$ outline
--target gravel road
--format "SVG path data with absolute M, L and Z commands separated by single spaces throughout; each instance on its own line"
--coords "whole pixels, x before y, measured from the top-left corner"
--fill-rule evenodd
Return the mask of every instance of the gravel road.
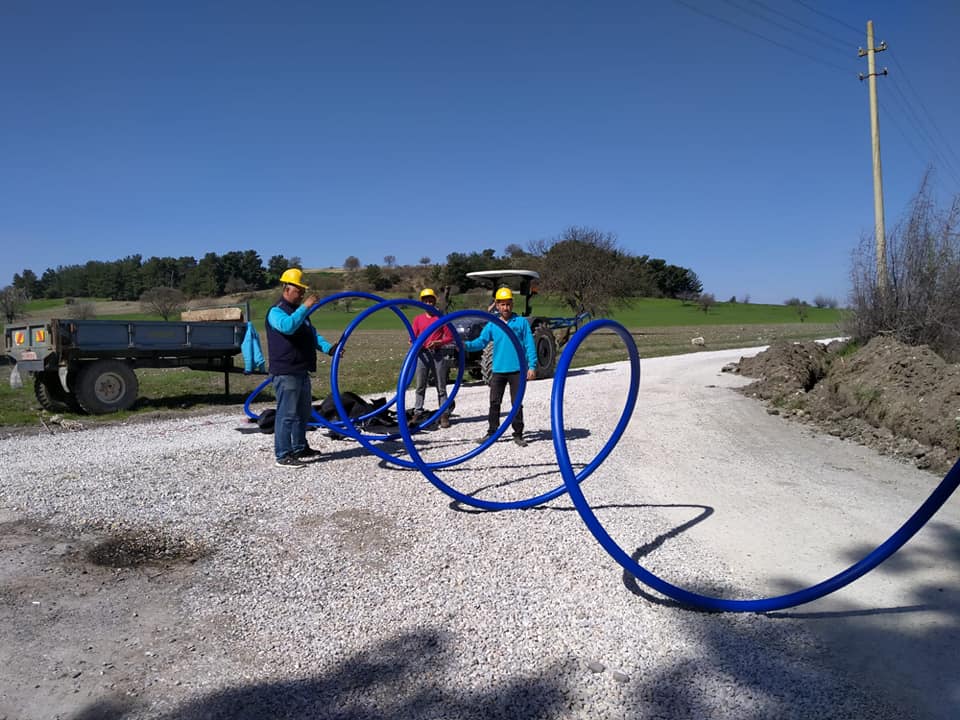
M 373 718 L 904 718 L 944 720 L 960 716 L 960 515 L 955 497 L 899 554 L 853 585 L 829 597 L 791 610 L 766 614 L 710 614 L 678 606 L 637 584 L 600 548 L 565 497 L 529 511 L 482 512 L 452 502 L 418 473 L 386 464 L 351 442 L 309 434 L 325 457 L 300 472 L 273 467 L 272 438 L 259 432 L 238 412 L 1 439 L 0 447 L 0 719 Z M 583 487 L 612 537 L 650 569 L 676 584 L 725 597 L 750 598 L 790 592 L 833 575 L 885 540 L 927 496 L 939 478 L 768 413 L 762 405 L 731 390 L 747 380 L 719 370 L 755 348 L 646 360 L 634 419 L 616 450 Z M 441 479 L 462 491 L 489 499 L 527 498 L 560 484 L 549 430 L 549 380 L 529 384 L 526 405 L 528 448 L 503 440 L 473 460 L 440 472 Z M 626 363 L 575 370 L 567 382 L 565 411 L 571 456 L 579 466 L 590 461 L 614 427 L 628 382 Z M 429 460 L 463 454 L 484 431 L 486 387 L 467 387 L 458 394 L 453 427 L 418 435 L 418 449 Z

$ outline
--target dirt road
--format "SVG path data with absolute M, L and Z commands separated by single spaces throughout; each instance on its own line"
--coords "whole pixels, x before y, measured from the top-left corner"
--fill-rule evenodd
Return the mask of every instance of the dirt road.
M 744 618 L 681 609 L 637 585 L 599 548 L 563 497 L 544 510 L 514 514 L 454 512 L 440 495 L 344 443 L 325 442 L 321 476 L 271 476 L 270 436 L 245 435 L 240 413 L 181 428 L 162 422 L 44 439 L 17 437 L 0 440 L 0 719 L 382 717 L 704 717 L 783 718 L 863 717 L 944 720 L 960 715 L 960 512 L 956 497 L 894 558 L 840 593 L 792 610 Z M 589 484 L 587 496 L 630 551 L 640 545 L 645 566 L 673 581 L 732 598 L 781 594 L 818 582 L 856 561 L 889 536 L 925 499 L 939 478 L 866 449 L 768 414 L 763 405 L 731 390 L 748 380 L 719 371 L 742 354 L 741 350 L 644 360 L 639 405 L 622 443 Z M 114 500 L 84 480 L 94 469 L 59 465 L 48 496 L 86 492 L 89 504 L 44 499 L 41 518 L 35 490 L 51 442 L 64 454 L 94 432 L 120 443 L 124 432 L 142 446 L 140 458 L 103 456 L 96 472 L 136 486 L 145 510 L 175 527 L 189 527 L 218 485 L 251 498 L 240 513 L 212 504 L 209 517 L 222 544 L 204 549 L 172 545 L 146 558 L 118 542 L 110 527 L 78 533 L 69 529 Z M 467 476 L 480 490 L 507 476 L 548 474 L 556 464 L 543 419 L 548 416 L 550 382 L 530 385 L 524 408 L 532 441 L 522 456 L 510 442 L 492 448 L 483 468 Z M 585 413 L 619 407 L 621 366 L 578 370 L 568 381 L 570 438 L 587 444 L 602 421 Z M 454 426 L 441 440 L 469 445 L 483 423 L 486 388 L 469 388 L 459 397 Z M 226 442 L 242 443 L 244 454 L 208 487 L 203 474 L 222 464 Z M 255 554 L 259 559 L 254 582 L 234 584 L 232 563 Z M 169 450 L 211 432 L 207 456 Z M 163 476 L 141 470 L 161 444 Z

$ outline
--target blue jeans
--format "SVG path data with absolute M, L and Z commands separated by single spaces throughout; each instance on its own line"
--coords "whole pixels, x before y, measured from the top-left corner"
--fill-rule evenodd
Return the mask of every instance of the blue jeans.
M 312 394 L 309 374 L 304 372 L 298 374 L 276 375 L 273 382 L 277 403 L 274 437 L 275 441 L 275 454 L 277 459 L 302 451 L 307 447 L 306 426 L 312 417 Z

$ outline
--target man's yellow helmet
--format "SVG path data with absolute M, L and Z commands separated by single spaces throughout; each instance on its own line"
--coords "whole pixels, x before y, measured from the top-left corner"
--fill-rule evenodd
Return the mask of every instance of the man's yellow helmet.
M 301 270 L 297 268 L 289 268 L 283 272 L 280 278 L 280 283 L 293 285 L 301 288 L 306 289 L 307 285 L 303 283 L 303 274 Z
M 506 287 L 502 287 L 496 291 L 495 298 L 496 301 L 508 300 L 513 301 L 513 294 L 510 288 Z
M 427 297 L 432 297 L 436 300 L 436 296 L 432 288 L 425 288 L 419 293 L 419 298 L 422 300 Z

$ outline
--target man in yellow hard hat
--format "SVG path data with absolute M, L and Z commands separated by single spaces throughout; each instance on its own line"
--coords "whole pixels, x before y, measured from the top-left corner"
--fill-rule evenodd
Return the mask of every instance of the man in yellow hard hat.
M 489 343 L 493 342 L 492 374 L 489 382 L 490 390 L 490 400 L 487 432 L 478 442 L 484 442 L 493 435 L 499 426 L 502 400 L 506 386 L 510 385 L 511 401 L 515 400 L 519 388 L 521 363 L 515 348 L 504 330 L 492 322 L 488 322 L 476 339 L 464 342 L 465 349 L 470 352 L 480 351 Z M 517 337 L 527 359 L 527 380 L 535 380 L 537 359 L 536 349 L 529 323 L 525 318 L 513 313 L 513 292 L 504 286 L 496 291 L 494 302 L 499 317 Z M 527 443 L 523 436 L 524 425 L 522 405 L 517 411 L 512 424 L 514 443 L 525 448 Z
M 443 325 L 429 337 L 418 357 L 415 377 L 416 385 L 413 421 L 418 422 L 423 419 L 424 413 L 423 408 L 430 369 L 434 371 L 439 407 L 447 400 L 446 386 L 447 372 L 443 346 L 455 342 L 449 325 Z M 414 337 L 419 337 L 427 327 L 440 316 L 425 312 L 415 317 L 412 325 Z M 437 298 L 432 288 L 424 288 L 419 295 L 420 301 L 431 306 L 436 305 Z M 440 417 L 439 422 L 441 429 L 450 427 L 449 411 L 445 411 Z
M 334 354 L 337 345 L 328 342 L 313 328 L 307 314 L 318 298 L 314 293 L 308 294 L 300 268 L 289 268 L 281 275 L 282 297 L 268 312 L 266 321 L 269 361 L 269 371 L 272 376 L 277 403 L 274 437 L 276 465 L 283 468 L 304 468 L 304 459 L 316 459 L 320 453 L 307 445 L 306 428 L 312 416 L 312 393 L 309 373 L 316 371 L 316 353 L 318 349 L 330 355 Z

